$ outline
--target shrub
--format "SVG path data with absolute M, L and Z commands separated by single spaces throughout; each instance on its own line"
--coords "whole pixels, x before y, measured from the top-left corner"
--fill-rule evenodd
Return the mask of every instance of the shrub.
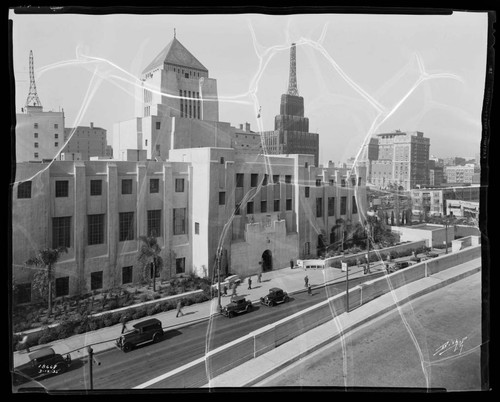
M 137 308 L 132 315 L 132 319 L 139 319 L 145 316 L 146 316 L 147 312 L 147 308 L 144 306 Z
M 140 295 L 139 299 L 141 302 L 145 302 L 149 300 L 149 295 L 147 294 L 144 294 Z
M 156 292 L 153 294 L 153 299 L 156 300 L 161 298 L 161 297 L 160 293 Z
M 118 303 L 119 302 L 115 299 L 108 301 L 107 307 L 110 311 L 111 310 L 115 309 L 119 307 Z

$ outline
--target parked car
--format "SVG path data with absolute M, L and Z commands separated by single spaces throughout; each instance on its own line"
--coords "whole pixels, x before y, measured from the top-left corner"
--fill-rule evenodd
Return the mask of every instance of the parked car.
M 162 327 L 162 323 L 158 319 L 152 318 L 133 325 L 133 330 L 124 334 L 119 338 L 117 339 L 116 344 L 119 348 L 125 352 L 127 352 L 140 345 L 151 342 L 159 342 L 162 338 L 164 333 Z
M 14 384 L 19 384 L 23 382 L 54 374 L 59 374 L 67 371 L 71 364 L 71 357 L 68 353 L 65 358 L 61 354 L 57 354 L 52 348 L 43 348 L 32 353 L 28 356 L 30 361 L 29 362 L 14 369 Z
M 250 312 L 253 308 L 252 301 L 246 300 L 244 296 L 237 296 L 232 299 L 232 301 L 221 309 L 221 314 L 227 317 L 232 318 L 235 314 L 239 314 L 243 312 Z
M 287 302 L 289 301 L 289 298 L 288 293 L 279 288 L 270 288 L 269 291 L 268 295 L 265 296 L 260 298 L 260 303 L 271 307 L 276 305 L 277 304 Z
M 397 270 L 409 267 L 411 264 L 411 262 L 409 261 L 399 261 L 395 263 L 395 266 L 396 270 Z

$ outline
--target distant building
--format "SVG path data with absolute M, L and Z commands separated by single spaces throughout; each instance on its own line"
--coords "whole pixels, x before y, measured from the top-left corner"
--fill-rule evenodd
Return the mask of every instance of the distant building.
M 455 200 L 479 202 L 480 192 L 479 186 L 469 186 L 465 187 L 430 188 L 416 189 L 412 189 L 410 193 L 412 208 L 412 213 L 416 215 L 420 214 L 430 216 L 437 216 L 448 215 L 447 204 L 447 200 Z
M 309 119 L 304 116 L 304 98 L 299 96 L 297 87 L 295 62 L 295 44 L 292 43 L 290 57 L 290 72 L 288 93 L 281 95 L 280 114 L 275 116 L 275 126 L 274 131 L 269 131 L 263 132 L 263 138 L 265 145 L 264 153 L 271 154 L 309 154 L 314 155 L 314 165 L 319 167 L 319 134 L 309 132 Z
M 444 165 L 447 166 L 462 166 L 466 164 L 466 159 L 462 157 L 450 157 L 444 159 Z
M 99 127 L 95 127 L 92 121 L 89 126 L 78 126 L 74 128 L 65 128 L 64 133 L 64 139 L 66 144 L 63 150 L 66 153 L 80 153 L 83 160 L 90 160 L 90 157 L 106 156 L 107 148 L 107 131 L 104 129 Z
M 440 186 L 444 181 L 444 175 L 443 168 L 442 166 L 438 166 L 435 159 L 429 159 L 429 186 L 433 187 L 438 186 Z
M 238 154 L 262 154 L 262 142 L 260 133 L 255 132 L 250 130 L 250 123 L 246 122 L 244 125 L 240 123 L 239 128 L 231 127 L 231 148 L 234 148 Z
M 395 132 L 378 134 L 379 145 L 378 150 L 378 159 L 371 162 L 371 175 L 370 180 L 374 185 L 384 188 L 392 184 L 400 186 L 405 190 L 409 190 L 421 186 L 427 186 L 429 182 L 429 172 L 428 167 L 430 142 L 429 138 L 424 137 L 422 132 L 403 132 L 396 130 Z
M 472 184 L 472 180 L 474 172 L 474 165 L 467 165 L 463 166 L 445 166 L 446 178 L 446 182 L 452 184 L 456 183 L 467 184 Z

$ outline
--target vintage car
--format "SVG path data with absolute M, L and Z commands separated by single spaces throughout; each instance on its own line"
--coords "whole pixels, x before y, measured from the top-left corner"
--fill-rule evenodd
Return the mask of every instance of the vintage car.
M 270 288 L 269 291 L 268 295 L 265 296 L 260 298 L 260 303 L 271 307 L 276 305 L 277 304 L 287 302 L 289 301 L 289 298 L 288 293 L 279 288 Z
M 243 312 L 250 312 L 253 308 L 252 301 L 246 300 L 244 296 L 237 296 L 232 298 L 231 302 L 222 308 L 221 314 L 227 317 L 232 318 L 235 314 L 239 314 Z
M 125 352 L 128 352 L 137 346 L 151 342 L 159 342 L 162 338 L 164 333 L 162 327 L 162 323 L 158 319 L 152 318 L 135 324 L 132 331 L 127 332 L 117 339 L 116 344 L 119 348 Z
M 52 348 L 43 348 L 28 355 L 30 361 L 27 363 L 14 369 L 14 384 L 20 384 L 20 383 L 54 374 L 59 374 L 67 371 L 71 364 L 71 357 L 68 353 L 65 358 L 61 354 L 57 354 Z

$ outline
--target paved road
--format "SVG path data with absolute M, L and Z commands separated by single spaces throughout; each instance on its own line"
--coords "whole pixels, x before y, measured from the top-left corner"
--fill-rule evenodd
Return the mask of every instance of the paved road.
M 254 311 L 229 319 L 218 315 L 212 322 L 211 333 L 207 338 L 208 321 L 198 324 L 168 332 L 162 342 L 143 346 L 128 353 L 117 350 L 111 350 L 97 355 L 102 365 L 94 367 L 94 389 L 127 389 L 131 388 L 192 361 L 204 355 L 206 351 L 214 349 L 264 326 L 293 314 L 325 299 L 325 288 L 321 287 L 313 290 L 312 297 L 305 293 L 299 293 L 291 296 L 290 302 L 271 308 L 264 306 L 255 306 Z M 80 389 L 88 389 L 89 384 L 87 363 L 76 359 L 69 372 L 41 380 L 38 386 L 51 390 Z M 345 281 L 328 286 L 328 297 L 345 291 Z M 357 278 L 350 280 L 350 287 L 356 286 L 363 281 L 373 279 L 384 274 L 380 272 L 366 277 Z M 23 384 L 23 387 L 32 387 L 37 385 L 35 381 Z M 204 384 L 193 384 L 193 386 L 200 386 Z M 246 295 L 242 288 L 242 295 Z
M 481 300 L 481 274 L 477 273 L 467 278 L 433 292 L 410 303 L 353 332 L 344 338 L 344 344 L 338 341 L 314 353 L 307 358 L 274 375 L 256 386 L 274 386 L 283 387 L 290 386 L 355 387 L 443 387 L 449 391 L 460 390 L 480 390 Z

